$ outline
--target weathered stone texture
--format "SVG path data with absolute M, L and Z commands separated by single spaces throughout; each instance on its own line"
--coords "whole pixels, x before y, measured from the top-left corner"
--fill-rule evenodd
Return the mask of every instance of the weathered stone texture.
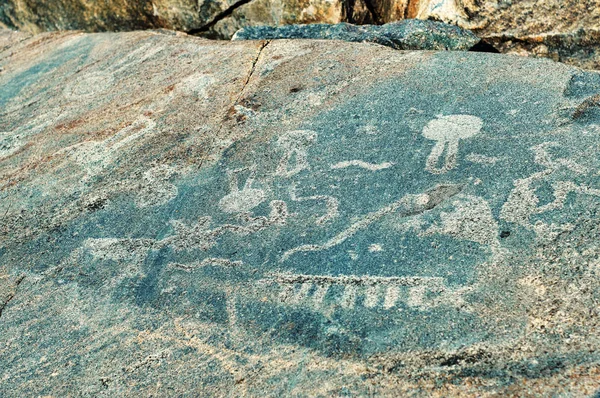
M 600 293 L 598 231 L 600 208 L 599 112 L 600 75 L 544 60 L 470 52 L 398 51 L 371 44 L 297 40 L 218 42 L 162 32 L 107 34 L 57 33 L 29 36 L 2 32 L 0 42 L 0 396 L 417 396 L 591 396 L 600 389 Z
M 382 24 L 410 18 L 438 20 L 472 30 L 502 52 L 533 56 L 542 56 L 588 68 L 600 68 L 600 56 L 597 49 L 598 35 L 600 28 L 600 2 L 596 0 L 522 0 L 518 1 L 500 0 L 233 0 L 206 0 L 198 2 L 190 0 L 97 1 L 83 0 L 6 0 L 0 6 L 0 24 L 13 29 L 22 29 L 34 32 L 71 29 L 91 31 L 115 31 L 164 28 L 184 31 L 213 38 L 230 38 L 238 30 L 247 26 L 266 25 L 275 26 L 291 24 L 325 23 Z
M 331 25 L 327 24 L 289 25 L 277 27 L 254 26 L 241 29 L 233 36 L 232 40 L 289 39 L 314 39 L 341 40 L 351 42 L 367 42 L 379 44 L 400 50 L 469 50 L 479 43 L 480 39 L 469 31 L 463 30 L 453 25 L 432 21 L 424 21 L 412 19 L 380 25 L 355 25 L 344 23 Z

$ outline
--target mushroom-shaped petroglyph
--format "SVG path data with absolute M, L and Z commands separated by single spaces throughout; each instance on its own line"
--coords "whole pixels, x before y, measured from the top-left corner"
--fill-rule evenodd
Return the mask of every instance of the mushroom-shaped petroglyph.
M 457 160 L 459 141 L 476 135 L 480 133 L 483 123 L 479 117 L 468 115 L 450 115 L 448 116 L 441 116 L 436 119 L 429 122 L 424 128 L 422 133 L 425 138 L 436 141 L 436 143 L 429 156 L 426 162 L 426 170 L 433 174 L 442 174 L 454 168 L 457 164 Z M 444 164 L 438 168 L 439 159 L 445 151 L 446 153 Z
M 249 169 L 244 168 L 231 171 L 228 171 L 230 188 L 230 193 L 224 197 L 219 202 L 219 206 L 225 213 L 244 213 L 248 212 L 260 204 L 265 200 L 266 196 L 265 192 L 261 189 L 251 188 L 254 181 L 254 170 L 250 170 L 250 174 L 247 179 L 242 189 L 240 191 L 238 184 L 238 174 Z
M 313 131 L 309 130 L 295 130 L 286 133 L 279 138 L 276 144 L 284 150 L 284 154 L 280 161 L 276 171 L 276 175 L 290 177 L 309 167 L 307 155 L 307 148 L 315 142 L 317 138 L 317 134 Z M 290 170 L 290 164 L 295 156 L 295 164 Z

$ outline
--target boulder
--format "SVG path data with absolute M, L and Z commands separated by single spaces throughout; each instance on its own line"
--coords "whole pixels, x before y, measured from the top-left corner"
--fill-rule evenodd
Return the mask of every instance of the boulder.
M 182 31 L 212 38 L 229 39 L 237 30 L 250 26 L 323 23 L 382 24 L 410 18 L 435 20 L 457 25 L 462 28 L 472 30 L 490 46 L 501 52 L 548 58 L 587 68 L 600 68 L 600 55 L 597 49 L 600 27 L 600 0 L 532 0 L 520 1 L 498 0 L 286 0 L 208 0 L 204 1 L 180 0 L 127 1 L 123 0 L 100 1 L 70 0 L 5 0 L 0 6 L 0 26 L 33 32 L 61 30 L 112 31 L 163 28 Z
M 455 26 L 433 21 L 423 21 L 414 19 L 380 25 L 354 25 L 342 23 L 332 25 L 328 24 L 288 25 L 279 27 L 257 26 L 248 27 L 240 30 L 233 36 L 232 40 L 290 39 L 313 39 L 342 40 L 350 42 L 371 42 L 401 50 L 469 50 L 481 41 L 469 31 L 463 30 Z
M 398 51 L 370 43 L 300 40 L 218 42 L 161 31 L 90 34 L 67 32 L 30 36 L 3 32 L 0 37 L 0 396 L 281 396 L 591 396 L 600 389 L 600 294 L 598 230 L 600 209 L 599 111 L 600 75 L 546 60 L 473 52 Z

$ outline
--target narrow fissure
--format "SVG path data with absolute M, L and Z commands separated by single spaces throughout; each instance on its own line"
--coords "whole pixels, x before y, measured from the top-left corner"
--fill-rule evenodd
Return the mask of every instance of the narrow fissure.
M 17 279 L 15 284 L 14 291 L 9 296 L 5 302 L 1 305 L 0 306 L 0 317 L 1 319 L 4 310 L 16 295 L 18 291 L 19 286 L 23 281 L 25 278 L 25 276 L 22 276 Z

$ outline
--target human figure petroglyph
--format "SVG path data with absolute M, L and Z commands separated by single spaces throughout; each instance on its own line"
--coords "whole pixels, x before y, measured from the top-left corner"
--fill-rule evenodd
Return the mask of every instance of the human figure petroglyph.
M 252 187 L 255 179 L 255 167 L 251 168 L 243 168 L 227 172 L 229 179 L 229 185 L 230 193 L 224 197 L 219 202 L 219 206 L 222 211 L 229 213 L 243 213 L 248 212 L 260 204 L 267 198 L 264 190 L 258 189 Z M 248 176 L 242 189 L 239 189 L 238 175 L 245 171 L 249 171 L 250 175 Z
M 600 190 L 583 185 L 578 185 L 570 181 L 551 181 L 549 185 L 553 188 L 554 201 L 539 207 L 539 199 L 536 193 L 536 184 L 544 181 L 557 173 L 563 167 L 576 174 L 582 175 L 591 172 L 588 168 L 568 159 L 553 159 L 547 149 L 559 145 L 554 142 L 546 142 L 531 148 L 534 154 L 534 162 L 545 167 L 542 171 L 536 172 L 526 178 L 516 180 L 507 200 L 502 207 L 500 214 L 501 219 L 518 224 L 530 230 L 548 232 L 548 227 L 539 221 L 533 225 L 530 220 L 531 216 L 563 208 L 570 193 L 584 194 L 600 197 Z M 560 226 L 552 224 L 554 230 L 563 228 Z
M 362 276 L 348 275 L 340 276 L 281 273 L 274 273 L 259 281 L 261 284 L 277 286 L 280 290 L 278 298 L 282 303 L 289 305 L 302 305 L 307 304 L 317 308 L 338 305 L 342 308 L 350 310 L 355 308 L 358 303 L 367 308 L 381 308 L 385 310 L 390 310 L 402 303 L 410 307 L 422 310 L 434 308 L 441 305 L 465 307 L 465 303 L 462 296 L 472 290 L 466 287 L 451 288 L 447 286 L 444 278 L 438 277 L 421 277 L 417 276 L 397 277 Z M 329 304 L 325 301 L 329 294 Z M 329 293 L 336 289 L 336 293 Z
M 317 133 L 310 130 L 294 130 L 284 134 L 278 139 L 277 144 L 285 152 L 279 163 L 275 174 L 281 176 L 290 177 L 297 174 L 302 171 L 309 168 L 307 149 L 317 140 Z
M 297 201 L 297 202 L 314 200 L 315 201 L 321 201 L 325 202 L 326 208 L 326 214 L 320 217 L 316 220 L 316 224 L 323 224 L 328 222 L 332 220 L 338 216 L 339 212 L 338 210 L 339 202 L 335 197 L 327 195 L 316 195 L 305 197 L 298 197 L 296 193 L 296 184 L 290 184 L 290 197 L 292 201 Z
M 424 128 L 422 133 L 425 138 L 436 141 L 436 143 L 426 161 L 426 170 L 433 174 L 443 174 L 456 167 L 459 145 L 459 140 L 469 138 L 479 134 L 483 126 L 483 122 L 479 117 L 468 115 L 450 115 L 448 116 L 441 116 L 429 122 Z M 443 166 L 438 167 L 438 163 L 445 150 L 446 154 Z
M 340 244 L 361 230 L 379 220 L 386 215 L 391 213 L 398 212 L 401 217 L 406 217 L 418 214 L 437 206 L 442 201 L 459 193 L 462 188 L 460 185 L 440 185 L 422 194 L 409 194 L 394 202 L 364 216 L 358 221 L 352 224 L 347 228 L 324 243 L 320 244 L 308 244 L 299 246 L 289 250 L 284 253 L 281 259 L 282 262 L 288 260 L 292 255 L 302 252 L 311 252 L 327 250 Z

